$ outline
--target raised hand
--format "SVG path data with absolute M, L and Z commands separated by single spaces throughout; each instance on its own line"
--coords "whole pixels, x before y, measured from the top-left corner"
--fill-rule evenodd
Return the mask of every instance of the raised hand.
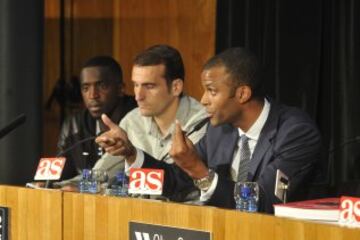
M 191 177 L 194 179 L 202 178 L 208 175 L 208 169 L 197 153 L 192 142 L 185 136 L 182 130 L 179 122 L 177 120 L 176 125 L 175 132 L 173 135 L 171 148 L 169 152 L 170 156 L 174 159 L 175 163 L 182 169 Z
M 130 164 L 135 160 L 136 156 L 136 150 L 128 138 L 126 132 L 121 129 L 118 125 L 113 122 L 103 113 L 101 117 L 104 123 L 109 129 L 109 130 L 105 132 L 96 138 L 95 141 L 98 144 L 108 153 L 115 156 L 125 156 L 129 164 Z

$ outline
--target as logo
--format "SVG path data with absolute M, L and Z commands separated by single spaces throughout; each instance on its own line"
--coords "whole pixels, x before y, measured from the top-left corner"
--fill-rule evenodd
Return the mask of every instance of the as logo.
M 164 171 L 160 169 L 147 169 L 135 168 L 130 170 L 130 174 L 129 193 L 138 194 L 161 195 L 162 193 L 163 185 Z
M 56 180 L 60 179 L 62 171 L 64 167 L 65 161 L 66 159 L 62 157 L 58 158 L 41 158 L 35 175 L 34 180 Z
M 340 211 L 339 222 L 344 225 L 360 227 L 360 198 L 348 197 L 341 197 L 340 202 Z

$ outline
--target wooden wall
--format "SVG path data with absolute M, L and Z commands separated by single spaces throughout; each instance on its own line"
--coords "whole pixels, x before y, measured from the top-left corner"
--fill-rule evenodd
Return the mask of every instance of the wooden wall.
M 81 66 L 88 58 L 97 55 L 111 55 L 120 62 L 123 68 L 127 94 L 133 94 L 130 78 L 131 67 L 133 57 L 140 51 L 152 45 L 162 43 L 169 44 L 179 49 L 183 57 L 186 69 L 185 91 L 199 100 L 202 93 L 200 82 L 200 75 L 202 64 L 214 54 L 215 42 L 215 22 L 216 0 L 65 0 L 65 77 L 67 81 L 73 76 L 79 74 Z M 45 35 L 44 58 L 44 107 L 60 75 L 60 49 L 59 32 L 60 0 L 45 0 Z M 59 128 L 59 107 L 55 102 L 49 111 L 44 111 L 44 155 L 49 156 L 55 154 Z

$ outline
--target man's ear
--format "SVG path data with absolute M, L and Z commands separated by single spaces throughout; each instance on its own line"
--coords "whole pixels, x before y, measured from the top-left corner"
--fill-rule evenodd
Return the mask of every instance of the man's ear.
M 174 96 L 179 97 L 180 95 L 183 91 L 184 83 L 182 79 L 178 78 L 178 79 L 173 80 L 171 86 L 171 91 Z
M 252 91 L 250 87 L 246 85 L 241 85 L 243 86 L 239 86 L 236 90 L 236 94 L 235 95 L 238 100 L 240 103 L 244 103 L 250 100 L 252 95 Z

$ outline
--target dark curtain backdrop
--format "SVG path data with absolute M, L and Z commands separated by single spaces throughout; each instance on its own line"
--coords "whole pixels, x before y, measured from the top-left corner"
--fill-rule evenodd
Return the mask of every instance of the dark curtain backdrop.
M 218 52 L 229 47 L 240 46 L 248 47 L 258 55 L 265 67 L 266 79 L 266 86 L 270 95 L 279 101 L 289 105 L 297 106 L 308 112 L 317 123 L 323 136 L 324 151 L 323 156 L 323 166 L 328 174 L 328 181 L 333 186 L 348 182 L 360 182 L 360 118 L 360 5 L 360 1 L 354 0 L 305 0 L 299 1 L 273 0 L 269 1 L 251 0 L 227 0 L 217 2 L 217 38 L 216 48 Z M 329 168 L 325 167 L 329 160 Z
M 35 169 L 40 156 L 41 146 L 41 113 L 42 103 L 41 99 L 42 93 L 42 56 L 43 34 L 43 21 L 44 15 L 43 0 L 0 0 L 0 128 L 4 127 L 20 114 L 24 113 L 27 118 L 25 124 L 19 127 L 0 140 L 0 183 L 15 184 L 23 184 L 33 178 L 35 173 Z

